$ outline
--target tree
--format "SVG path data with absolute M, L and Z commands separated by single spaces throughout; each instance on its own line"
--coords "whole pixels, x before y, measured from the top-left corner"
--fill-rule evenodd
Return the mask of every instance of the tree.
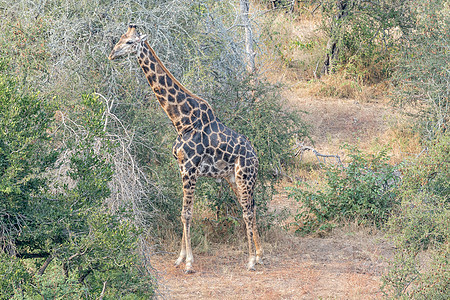
M 336 1 L 337 10 L 337 14 L 334 19 L 331 23 L 330 33 L 330 37 L 327 43 L 325 57 L 322 69 L 322 74 L 327 74 L 331 71 L 333 62 L 336 60 L 339 52 L 338 41 L 339 32 L 340 32 L 343 20 L 342 19 L 348 16 L 348 12 L 351 8 L 351 1 L 343 0 L 339 0 L 341 1 Z
M 55 129 L 67 127 L 53 119 L 55 111 L 46 99 L 29 92 L 24 92 L 2 61 L 0 77 L 0 238 L 0 298 L 9 300 L 12 296 L 53 298 L 58 297 L 89 298 L 107 295 L 115 298 L 127 295 L 143 298 L 147 298 L 153 294 L 152 280 L 146 270 L 140 267 L 137 245 L 139 230 L 128 220 L 126 206 L 113 214 L 102 202 L 111 194 L 108 186 L 112 176 L 112 166 L 104 159 L 111 146 L 102 139 L 103 115 L 102 103 L 92 96 L 84 96 L 78 108 L 83 111 L 84 126 L 71 119 L 71 143 L 65 143 L 60 137 L 65 134 Z
M 22 257 L 33 256 L 44 257 L 49 254 L 42 249 L 32 253 L 24 253 L 28 242 L 32 244 L 39 244 L 39 237 L 27 234 L 32 228 L 46 223 L 42 215 L 37 215 L 38 219 L 29 217 L 33 214 L 40 199 L 36 195 L 47 188 L 49 182 L 42 176 L 55 162 L 58 154 L 51 146 L 51 137 L 49 131 L 52 123 L 53 113 L 51 108 L 34 94 L 22 94 L 16 83 L 6 72 L 6 63 L 1 59 L 0 64 L 0 193 L 0 219 L 2 250 L 8 254 Z
M 252 30 L 250 22 L 249 14 L 249 10 L 250 4 L 248 0 L 240 0 L 240 5 L 242 24 L 244 28 L 245 32 L 245 46 L 246 56 L 247 70 L 250 74 L 254 74 L 256 70 L 255 67 L 255 54 L 253 48 L 253 37 Z
M 358 79 L 365 81 L 378 81 L 389 77 L 392 72 L 392 60 L 401 44 L 400 39 L 413 25 L 412 16 L 410 12 L 411 1 L 395 0 L 378 0 L 374 1 L 356 0 L 342 0 L 336 1 L 328 0 L 319 2 L 322 7 L 323 13 L 329 20 L 325 27 L 329 37 L 322 69 L 322 74 L 327 74 L 333 71 L 339 63 Z

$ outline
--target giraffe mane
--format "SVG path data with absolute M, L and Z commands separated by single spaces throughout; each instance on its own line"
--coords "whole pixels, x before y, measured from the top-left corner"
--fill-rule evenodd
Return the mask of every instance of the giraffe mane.
M 165 66 L 156 54 L 156 53 L 153 49 L 149 44 L 147 40 L 144 41 L 144 42 L 149 50 L 155 58 L 166 74 L 171 78 L 173 82 L 177 84 L 183 92 L 201 102 L 205 103 L 208 107 L 212 109 L 212 107 L 207 100 L 204 99 L 200 97 L 188 89 L 177 80 L 173 75 Z

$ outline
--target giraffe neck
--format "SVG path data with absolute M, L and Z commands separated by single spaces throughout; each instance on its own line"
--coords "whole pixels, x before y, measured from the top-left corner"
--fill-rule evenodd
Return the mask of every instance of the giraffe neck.
M 137 53 L 138 61 L 145 75 L 161 106 L 168 115 L 179 134 L 195 128 L 201 128 L 207 125 L 216 119 L 209 103 L 197 96 L 181 85 L 164 65 L 157 56 L 155 52 L 146 41 L 141 43 Z

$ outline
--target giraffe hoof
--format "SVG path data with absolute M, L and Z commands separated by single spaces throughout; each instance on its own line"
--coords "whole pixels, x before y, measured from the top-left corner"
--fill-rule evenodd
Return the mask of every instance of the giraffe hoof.
M 250 271 L 255 271 L 255 264 L 256 258 L 253 256 L 252 255 L 249 259 L 247 266 L 247 270 Z
M 185 270 L 184 273 L 187 274 L 191 274 L 195 273 L 195 271 L 192 266 L 192 260 L 190 260 L 186 262 Z
M 252 262 L 253 263 L 249 263 L 247 266 L 247 270 L 250 271 L 256 271 L 255 266 L 256 265 Z
M 183 259 L 178 258 L 174 263 L 174 266 L 177 267 L 182 263 Z
M 256 263 L 262 265 L 264 265 L 263 259 L 262 258 L 257 256 L 256 259 Z

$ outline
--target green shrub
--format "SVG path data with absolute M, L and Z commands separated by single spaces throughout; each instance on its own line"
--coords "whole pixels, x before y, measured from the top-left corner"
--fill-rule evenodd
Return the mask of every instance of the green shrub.
M 78 107 L 83 113 L 70 121 L 71 126 L 65 127 L 54 120 L 55 110 L 48 104 L 48 100 L 28 91 L 18 84 L 5 65 L 1 62 L 0 75 L 0 237 L 0 299 L 47 298 L 67 297 L 75 299 L 100 297 L 105 283 L 104 297 L 114 299 L 124 296 L 146 299 L 153 294 L 153 282 L 148 272 L 140 267 L 141 259 L 137 252 L 140 231 L 130 220 L 128 206 L 119 207 L 113 214 L 103 203 L 110 194 L 109 184 L 113 174 L 111 165 L 106 159 L 113 146 L 104 136 L 102 103 L 91 95 L 84 96 Z M 59 126 L 69 132 L 53 131 Z
M 312 190 L 308 183 L 298 182 L 296 186 L 287 190 L 291 191 L 289 195 L 301 204 L 301 211 L 295 217 L 294 226 L 298 227 L 298 231 L 305 232 L 313 232 L 317 230 L 324 230 L 334 225 L 331 223 L 349 220 L 355 220 L 360 223 L 381 226 L 388 218 L 396 202 L 396 187 L 399 180 L 395 167 L 388 163 L 389 158 L 385 149 L 374 155 L 365 155 L 354 146 L 345 146 L 350 152 L 351 162 L 345 167 L 338 165 L 325 167 L 325 183 L 316 190 Z
M 401 203 L 389 220 L 389 231 L 396 245 L 395 256 L 391 261 L 389 270 L 383 278 L 383 288 L 385 293 L 391 296 L 409 299 L 448 299 L 449 295 L 450 269 L 449 261 L 450 257 L 449 241 L 450 233 L 449 227 L 450 219 L 449 201 L 450 189 L 450 138 L 449 134 L 440 136 L 429 144 L 428 151 L 421 156 L 413 160 L 402 171 L 404 176 L 402 184 L 399 189 Z
M 24 238 L 23 234 L 29 227 L 30 223 L 35 224 L 41 221 L 28 216 L 34 214 L 36 201 L 34 196 L 47 188 L 48 182 L 42 174 L 56 162 L 58 152 L 51 148 L 51 137 L 49 133 L 52 124 L 53 112 L 52 108 L 35 94 L 22 93 L 17 83 L 7 72 L 5 61 L 1 60 L 0 65 L 0 221 L 2 245 L 11 253 L 15 253 L 15 245 L 19 236 Z
M 372 1 L 350 0 L 327 0 L 321 2 L 325 22 L 323 27 L 330 38 L 327 48 L 334 44 L 334 48 L 327 49 L 336 61 L 336 65 L 359 82 L 378 82 L 390 77 L 394 69 L 396 55 L 401 44 L 400 39 L 404 33 L 412 27 L 413 21 L 409 1 L 397 0 L 380 0 Z

